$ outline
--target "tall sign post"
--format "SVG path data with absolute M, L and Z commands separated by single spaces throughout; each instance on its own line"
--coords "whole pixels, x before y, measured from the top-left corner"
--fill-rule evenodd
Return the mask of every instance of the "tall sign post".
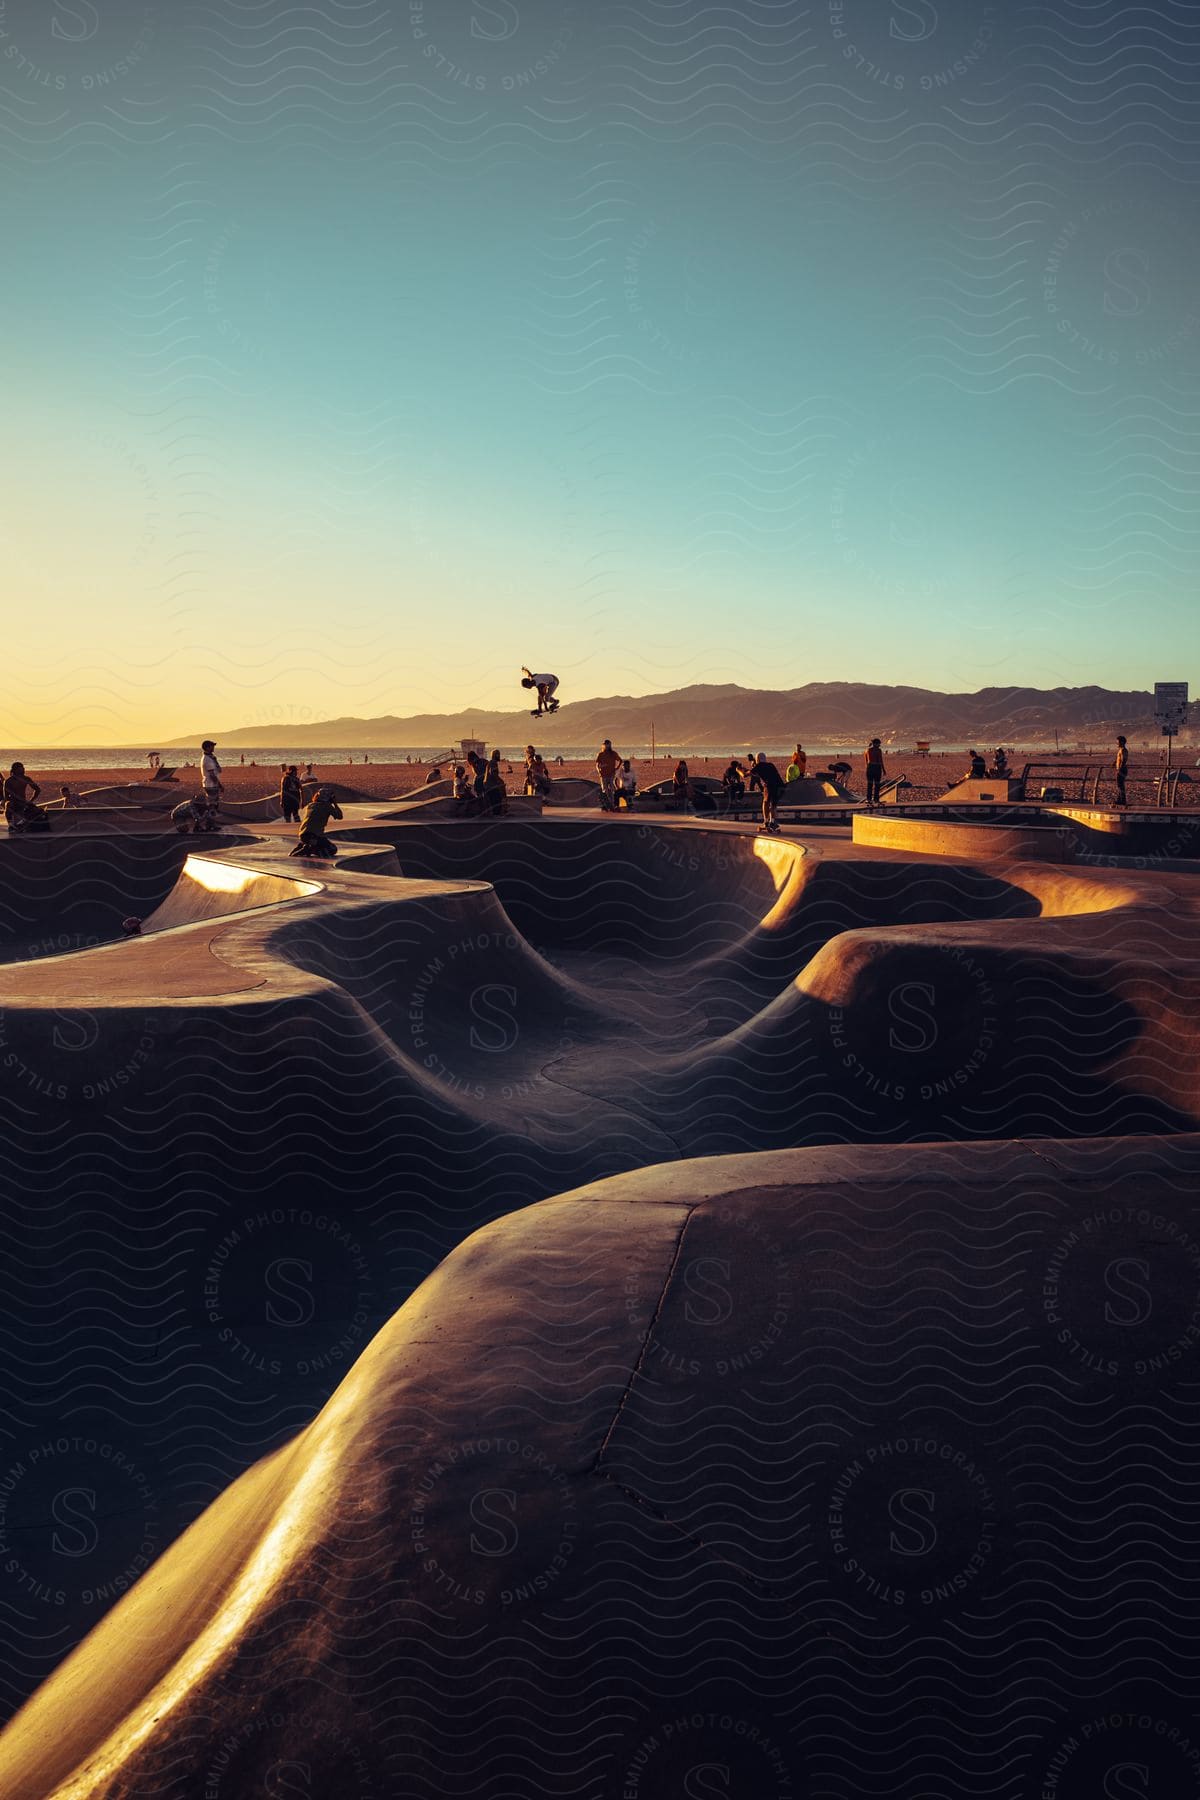
M 1188 682 L 1173 681 L 1169 682 L 1156 682 L 1154 690 L 1154 716 L 1162 734 L 1167 740 L 1167 754 L 1165 788 L 1160 788 L 1160 795 L 1165 791 L 1169 796 L 1173 741 L 1186 719 L 1188 704 Z

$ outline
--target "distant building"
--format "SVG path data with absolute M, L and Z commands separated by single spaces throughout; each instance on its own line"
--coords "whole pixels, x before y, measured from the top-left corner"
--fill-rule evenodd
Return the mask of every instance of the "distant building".
M 465 738 L 459 741 L 464 760 L 467 753 L 473 751 L 478 755 L 486 758 L 487 748 L 485 741 L 473 738 Z

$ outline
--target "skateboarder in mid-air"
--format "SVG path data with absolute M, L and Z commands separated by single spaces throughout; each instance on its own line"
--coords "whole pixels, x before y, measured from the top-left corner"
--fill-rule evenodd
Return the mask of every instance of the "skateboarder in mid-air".
M 559 702 L 555 695 L 560 680 L 556 675 L 547 673 L 532 673 L 529 668 L 522 667 L 522 686 L 527 690 L 536 690 L 538 698 L 538 706 L 531 716 L 536 718 L 544 712 L 551 713 L 558 711 Z

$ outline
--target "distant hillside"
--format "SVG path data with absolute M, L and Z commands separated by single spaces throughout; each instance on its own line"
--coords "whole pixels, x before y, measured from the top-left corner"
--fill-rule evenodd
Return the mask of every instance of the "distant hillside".
M 1023 687 L 986 688 L 972 694 L 948 694 L 926 689 L 829 681 L 783 691 L 745 689 L 734 685 L 699 685 L 639 698 L 620 696 L 564 702 L 556 715 L 536 723 L 539 745 L 586 744 L 605 736 L 645 743 L 652 720 L 659 742 L 692 746 L 781 742 L 796 736 L 852 744 L 873 735 L 959 742 L 977 736 L 985 748 L 1000 742 L 1051 739 L 1056 728 L 1063 738 L 1122 731 L 1145 735 L 1153 730 L 1152 697 L 1147 691 L 1113 691 L 1098 687 L 1039 689 Z M 527 710 L 470 710 L 457 713 L 334 719 L 297 726 L 271 725 L 220 731 L 211 726 L 171 742 L 169 749 L 191 748 L 210 734 L 225 748 L 250 749 L 286 744 L 314 748 L 387 746 L 405 748 L 448 746 L 469 735 L 505 745 L 528 737 L 535 728 Z

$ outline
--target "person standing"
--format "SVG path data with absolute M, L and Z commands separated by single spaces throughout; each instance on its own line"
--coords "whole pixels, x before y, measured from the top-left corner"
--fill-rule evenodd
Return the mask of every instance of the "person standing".
M 1125 735 L 1117 735 L 1117 748 L 1114 764 L 1114 771 L 1117 791 L 1116 804 L 1121 807 L 1127 806 L 1127 792 L 1126 787 L 1128 775 L 1129 757 Z
M 686 814 L 689 810 L 690 790 L 690 778 L 688 766 L 685 760 L 680 759 L 677 763 L 672 776 L 672 800 L 674 809 Z
M 501 769 L 500 750 L 494 749 L 485 767 L 484 776 L 483 796 L 486 812 L 495 815 L 501 813 L 504 809 L 507 790 Z
M 301 785 L 296 765 L 288 765 L 281 778 L 279 797 L 284 823 L 299 823 L 302 796 Z
M 473 750 L 466 751 L 466 761 L 471 771 L 474 798 L 482 810 L 483 805 L 488 764 L 486 760 Z
M 726 805 L 726 812 L 731 812 L 742 803 L 745 793 L 745 782 L 742 768 L 737 758 L 733 757 L 724 772 L 722 778 L 722 785 L 725 793 Z
M 880 788 L 885 771 L 880 738 L 871 739 L 865 754 L 866 803 L 868 807 L 880 804 Z
M 751 772 L 749 785 L 751 789 L 760 788 L 762 793 L 762 823 L 760 829 L 761 833 L 773 833 L 777 828 L 776 808 L 778 797 L 785 784 L 775 765 L 768 760 L 765 753 L 759 753 Z
M 222 768 L 215 754 L 216 746 L 212 740 L 205 740 L 202 744 L 202 784 L 211 810 L 215 811 L 219 810 L 223 786 L 221 778 Z
M 600 776 L 602 795 L 602 809 L 610 811 L 616 811 L 615 779 L 622 765 L 622 758 L 614 749 L 610 740 L 606 738 L 601 749 L 596 756 L 595 765 Z
M 36 804 L 41 792 L 40 785 L 27 774 L 23 762 L 13 761 L 9 775 L 3 781 L 4 815 L 9 828 L 21 829 L 40 816 L 40 810 Z

